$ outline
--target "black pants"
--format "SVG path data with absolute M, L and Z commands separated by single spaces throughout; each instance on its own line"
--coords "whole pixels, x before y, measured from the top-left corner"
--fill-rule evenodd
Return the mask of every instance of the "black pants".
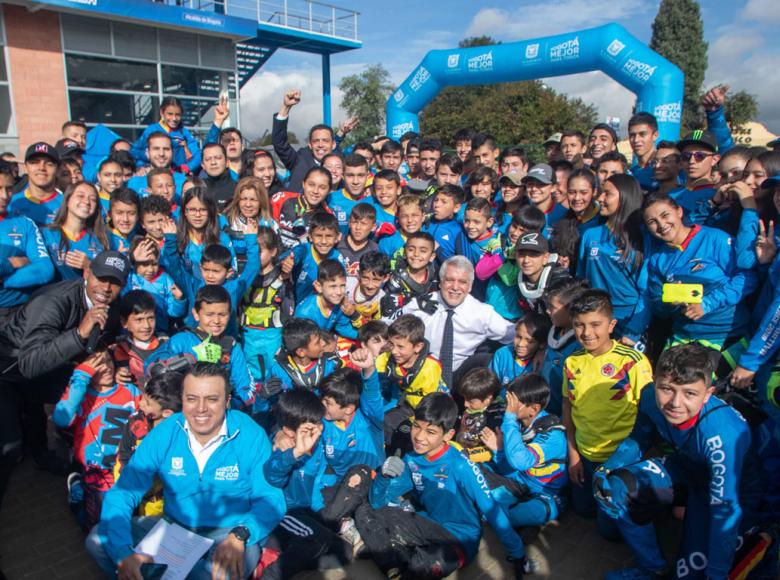
M 290 578 L 301 572 L 308 570 L 323 570 L 342 567 L 348 565 L 352 559 L 352 546 L 320 522 L 309 509 L 297 508 L 289 511 L 269 537 L 267 547 L 280 552 L 279 558 L 263 571 L 262 580 L 273 580 Z
M 430 520 L 415 513 L 392 507 L 385 507 L 375 510 L 366 502 L 355 511 L 355 522 L 366 547 L 381 570 L 385 573 L 394 568 L 399 569 L 404 578 L 425 579 L 443 578 L 465 565 L 465 552 L 456 538 L 441 526 Z

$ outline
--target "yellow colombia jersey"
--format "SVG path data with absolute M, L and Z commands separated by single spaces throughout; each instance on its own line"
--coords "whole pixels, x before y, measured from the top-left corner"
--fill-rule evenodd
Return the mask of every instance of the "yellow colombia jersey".
M 641 390 L 652 381 L 652 368 L 645 355 L 613 340 L 613 346 L 608 352 L 595 357 L 584 350 L 576 351 L 566 358 L 564 365 L 563 397 L 568 398 L 572 408 L 572 418 L 576 429 L 575 438 L 580 454 L 589 460 L 600 463 L 608 459 L 618 446 L 629 434 L 634 426 Z
M 414 409 L 425 395 L 435 392 L 448 392 L 447 386 L 443 382 L 441 376 L 441 366 L 438 360 L 431 356 L 426 356 L 415 376 L 411 376 L 399 366 L 393 364 L 391 369 L 389 353 L 382 353 L 376 360 L 376 368 L 382 378 L 397 386 L 400 392 L 399 404 L 404 401 Z

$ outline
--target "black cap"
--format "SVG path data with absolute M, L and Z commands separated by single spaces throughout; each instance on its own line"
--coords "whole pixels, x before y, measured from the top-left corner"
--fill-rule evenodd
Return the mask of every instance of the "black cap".
M 71 139 L 63 138 L 56 143 L 55 148 L 61 159 L 68 156 L 83 155 L 86 151 Z
M 552 167 L 547 164 L 541 163 L 533 166 L 529 171 L 527 175 L 523 178 L 523 182 L 533 179 L 538 181 L 546 185 L 551 185 L 554 181 L 554 173 Z
M 718 151 L 718 142 L 713 133 L 705 130 L 695 130 L 688 134 L 681 140 L 677 143 L 677 147 L 681 152 L 687 145 L 700 145 L 706 147 L 716 154 Z
M 90 263 L 90 270 L 93 275 L 99 278 L 107 277 L 112 278 L 119 282 L 122 287 L 126 284 L 129 274 L 131 266 L 129 259 L 123 254 L 119 252 L 111 250 L 100 252 Z
M 549 246 L 546 238 L 540 232 L 529 232 L 522 235 L 518 240 L 516 244 L 516 251 L 530 251 L 540 253 L 545 253 L 549 251 Z
M 56 149 L 47 143 L 45 142 L 37 142 L 28 147 L 25 154 L 25 162 L 26 162 L 35 157 L 39 157 L 41 156 L 46 157 L 58 164 L 60 163 L 60 157 Z

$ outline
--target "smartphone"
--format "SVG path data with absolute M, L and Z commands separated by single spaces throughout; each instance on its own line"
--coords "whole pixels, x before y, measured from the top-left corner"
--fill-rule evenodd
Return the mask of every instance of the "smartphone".
M 662 295 L 662 302 L 669 303 L 700 304 L 703 298 L 703 286 L 700 284 L 667 284 L 663 284 Z
M 168 566 L 164 564 L 150 563 L 145 563 L 141 565 L 140 570 L 142 577 L 146 580 L 160 580 L 166 571 Z

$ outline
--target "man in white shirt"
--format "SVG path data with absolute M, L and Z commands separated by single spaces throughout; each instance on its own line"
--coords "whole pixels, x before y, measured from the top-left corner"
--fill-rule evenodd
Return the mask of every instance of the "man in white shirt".
M 453 256 L 444 262 L 440 270 L 440 290 L 435 293 L 419 297 L 405 306 L 403 314 L 413 314 L 422 319 L 426 328 L 425 337 L 430 342 L 430 353 L 441 361 L 443 370 L 442 375 L 445 381 L 450 377 L 449 388 L 454 389 L 462 376 L 471 368 L 488 365 L 493 354 L 477 347 L 490 340 L 506 344 L 512 342 L 514 337 L 514 324 L 500 316 L 491 305 L 481 302 L 470 295 L 474 278 L 474 268 L 470 261 L 462 256 Z M 451 318 L 451 332 L 447 333 L 448 319 Z

